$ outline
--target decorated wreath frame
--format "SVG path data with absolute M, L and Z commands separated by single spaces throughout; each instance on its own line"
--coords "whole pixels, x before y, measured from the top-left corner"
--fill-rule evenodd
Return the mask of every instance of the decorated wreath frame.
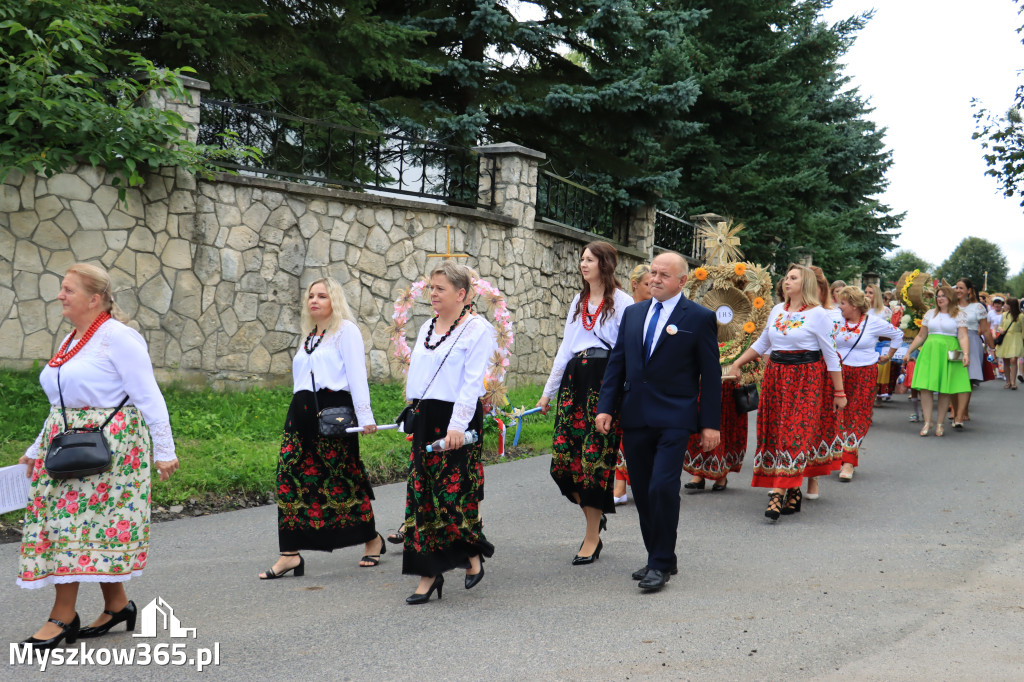
M 492 323 L 496 333 L 498 347 L 492 356 L 484 378 L 484 395 L 482 399 L 485 415 L 497 412 L 507 403 L 507 389 L 504 380 L 509 365 L 514 338 L 512 321 L 504 294 L 495 286 L 483 279 L 473 278 L 472 284 L 476 297 L 487 301 L 494 319 Z M 395 301 L 392 319 L 391 339 L 394 347 L 393 355 L 401 363 L 403 376 L 407 378 L 411 357 L 411 350 L 406 339 L 406 328 L 411 310 L 416 300 L 420 299 L 429 284 L 428 279 L 422 279 L 411 284 L 409 288 L 403 290 Z
M 764 267 L 748 262 L 737 262 L 717 265 L 707 265 L 695 268 L 685 286 L 687 298 L 711 309 L 719 320 L 719 344 L 720 364 L 724 367 L 731 365 L 761 334 L 770 316 L 772 288 L 771 275 Z M 742 385 L 760 381 L 763 371 L 762 363 L 750 363 L 737 383 Z M 721 306 L 711 307 L 719 301 L 729 308 L 729 314 L 724 316 L 719 312 Z M 735 301 L 735 305 L 728 306 L 729 301 Z

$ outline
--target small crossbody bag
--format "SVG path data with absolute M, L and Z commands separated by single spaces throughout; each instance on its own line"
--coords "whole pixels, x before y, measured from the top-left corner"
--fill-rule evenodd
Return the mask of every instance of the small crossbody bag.
M 103 433 L 104 429 L 129 400 L 127 395 L 99 427 L 69 429 L 60 381 L 60 368 L 58 368 L 57 380 L 64 426 L 64 431 L 51 439 L 44 460 L 44 467 L 51 478 L 60 480 L 85 477 L 109 471 L 112 467 L 113 455 Z
M 318 427 L 319 435 L 327 437 L 338 437 L 347 435 L 346 429 L 357 425 L 356 415 L 352 407 L 344 406 L 327 408 L 320 410 L 318 403 L 315 377 L 311 369 L 311 378 L 313 391 L 314 405 L 317 412 Z

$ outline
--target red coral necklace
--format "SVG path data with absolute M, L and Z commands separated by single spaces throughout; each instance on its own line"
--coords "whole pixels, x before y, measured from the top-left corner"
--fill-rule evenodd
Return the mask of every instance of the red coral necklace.
M 593 330 L 605 304 L 603 297 L 595 312 L 592 314 L 588 313 L 589 307 L 589 300 L 585 302 L 582 311 L 582 325 L 587 332 Z
M 802 312 L 808 308 L 807 304 L 803 304 L 796 312 Z M 784 309 L 788 314 L 789 310 L 789 303 L 787 302 L 784 306 Z
M 86 344 L 92 337 L 102 324 L 111 318 L 110 314 L 106 310 L 97 316 L 83 335 L 78 343 L 68 351 L 69 346 L 74 339 L 78 330 L 74 330 L 58 351 L 48 363 L 49 367 L 59 367 L 64 364 L 76 355 Z
M 863 314 L 857 323 L 855 327 L 849 327 L 849 320 L 844 320 L 844 323 L 840 330 L 840 331 L 849 333 L 854 334 L 859 334 L 860 330 L 862 324 L 867 317 Z

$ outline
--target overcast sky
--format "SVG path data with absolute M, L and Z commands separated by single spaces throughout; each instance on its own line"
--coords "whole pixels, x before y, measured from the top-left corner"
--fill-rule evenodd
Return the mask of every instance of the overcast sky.
M 875 8 L 875 16 L 861 33 L 846 59 L 846 72 L 876 109 L 870 118 L 888 129 L 886 139 L 895 161 L 889 173 L 890 186 L 882 199 L 897 211 L 907 211 L 897 247 L 908 248 L 937 266 L 965 236 L 979 236 L 1002 245 L 1012 276 L 1024 267 L 1024 211 L 1017 201 L 998 194 L 996 180 L 986 175 L 979 142 L 970 138 L 975 129 L 970 99 L 977 98 L 993 111 L 1006 112 L 1018 84 L 1024 80 L 1017 70 L 1024 67 L 1024 46 L 1015 29 L 1024 23 L 1013 0 L 974 0 L 970 3 L 939 0 L 925 3 L 918 0 L 837 0 L 824 18 L 830 22 Z

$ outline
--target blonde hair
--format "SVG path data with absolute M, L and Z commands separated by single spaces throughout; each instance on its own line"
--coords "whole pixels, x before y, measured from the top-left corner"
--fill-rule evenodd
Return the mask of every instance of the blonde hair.
M 837 298 L 845 300 L 859 310 L 863 314 L 867 312 L 869 308 L 868 300 L 864 292 L 854 286 L 845 286 L 837 293 Z
M 102 300 L 102 308 L 110 314 L 112 318 L 126 324 L 129 320 L 129 316 L 113 301 L 111 289 L 111 279 L 108 272 L 102 267 L 87 263 L 75 263 L 66 270 L 65 276 L 73 274 L 79 278 L 87 295 L 100 295 Z
M 651 270 L 649 264 L 643 263 L 637 266 L 630 272 L 629 279 L 632 291 L 634 291 L 645 275 L 650 274 Z
M 456 291 L 463 288 L 466 292 L 464 304 L 469 304 L 474 295 L 473 280 L 478 278 L 478 274 L 472 268 L 450 260 L 445 260 L 432 270 L 429 278 L 439 274 L 447 278 Z
M 309 312 L 307 303 L 312 287 L 318 284 L 323 284 L 325 288 L 332 307 L 332 314 L 327 324 L 326 331 L 330 333 L 340 329 L 344 320 L 355 321 L 340 283 L 332 277 L 318 279 L 310 283 L 305 292 L 305 297 L 302 303 L 301 321 L 300 326 L 302 336 L 306 336 L 312 332 L 316 324 Z
M 950 317 L 955 318 L 959 313 L 958 299 L 954 290 L 950 285 L 945 283 L 936 287 L 934 309 L 936 313 L 941 312 L 938 302 L 938 296 L 939 292 L 944 293 L 948 301 L 948 304 L 946 312 Z
M 864 292 L 865 298 L 867 298 L 867 288 L 870 287 L 872 291 L 870 298 L 868 300 L 870 309 L 877 313 L 881 314 L 884 310 L 885 306 L 883 302 L 880 287 L 877 285 L 869 284 L 865 287 Z
M 819 285 L 813 270 L 809 267 L 797 264 L 791 264 L 786 271 L 786 276 L 793 270 L 798 270 L 801 274 L 802 281 L 801 288 L 801 297 L 805 305 L 809 308 L 820 306 L 821 302 L 819 298 Z M 786 303 L 789 303 L 789 299 L 785 298 Z

